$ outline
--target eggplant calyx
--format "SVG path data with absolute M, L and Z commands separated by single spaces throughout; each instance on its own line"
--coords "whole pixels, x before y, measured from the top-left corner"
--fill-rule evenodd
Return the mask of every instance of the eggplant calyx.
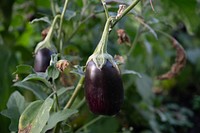
M 91 55 L 88 60 L 86 64 L 87 65 L 89 61 L 93 60 L 93 61 L 95 64 L 97 68 L 101 70 L 104 65 L 105 65 L 108 60 L 112 65 L 114 67 L 119 71 L 119 69 L 116 63 L 111 55 L 107 53 L 99 54 L 94 53 L 94 54 Z

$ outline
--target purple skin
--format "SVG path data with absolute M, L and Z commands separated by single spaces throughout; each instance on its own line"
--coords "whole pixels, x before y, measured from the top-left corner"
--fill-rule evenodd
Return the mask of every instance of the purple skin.
M 45 72 L 50 63 L 51 57 L 52 53 L 53 54 L 49 49 L 45 48 L 40 50 L 36 53 L 35 57 L 34 66 L 34 70 L 37 72 Z
M 89 61 L 86 67 L 85 84 L 85 90 L 86 100 L 89 107 L 91 111 L 95 114 L 103 115 L 107 115 L 111 116 L 117 114 L 119 111 L 123 102 L 124 98 L 124 94 L 122 80 L 119 72 L 108 60 L 106 63 L 102 68 L 103 69 L 98 69 L 93 61 L 91 61 L 93 60 Z

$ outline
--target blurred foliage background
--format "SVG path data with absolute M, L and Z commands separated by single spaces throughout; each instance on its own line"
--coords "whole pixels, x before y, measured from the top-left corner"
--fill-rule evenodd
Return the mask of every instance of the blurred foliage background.
M 153 4 L 155 12 L 152 9 L 148 0 L 143 0 L 132 12 L 121 20 L 115 27 L 111 33 L 109 38 L 108 51 L 113 55 L 120 55 L 125 56 L 130 49 L 130 46 L 123 44 L 119 45 L 117 41 L 117 29 L 124 29 L 129 37 L 132 44 L 139 28 L 145 29 L 143 33 L 139 36 L 138 40 L 125 64 L 120 67 L 124 70 L 133 70 L 141 74 L 143 78 L 139 78 L 135 75 L 123 75 L 123 79 L 125 91 L 125 101 L 120 114 L 115 117 L 102 119 L 95 123 L 88 131 L 97 133 L 104 132 L 109 133 L 116 132 L 153 133 L 198 133 L 200 130 L 200 44 L 200 0 L 154 0 Z M 56 11 L 62 9 L 64 1 L 60 0 L 43 1 L 41 0 L 0 0 L 0 96 L 0 111 L 6 108 L 6 104 L 10 95 L 13 91 L 18 90 L 24 95 L 27 101 L 31 101 L 35 98 L 31 92 L 18 88 L 12 87 L 16 65 L 23 64 L 33 65 L 34 58 L 32 54 L 37 43 L 42 40 L 41 33 L 43 29 L 47 28 L 49 24 L 43 21 L 30 23 L 34 18 L 48 17 L 44 19 L 51 21 L 53 17 L 52 8 L 52 3 L 58 3 Z M 81 57 L 80 65 L 84 66 L 87 59 L 91 54 L 98 43 L 102 34 L 105 18 L 101 4 L 99 0 L 72 0 L 69 4 L 65 19 L 63 29 L 64 33 L 64 44 L 63 53 L 66 55 L 75 55 Z M 179 75 L 172 79 L 160 81 L 156 77 L 168 71 L 174 62 L 176 56 L 176 52 L 171 45 L 171 40 L 159 32 L 159 30 L 176 38 L 184 48 L 187 56 L 187 62 L 184 68 Z M 124 3 L 128 4 L 133 0 L 124 0 L 123 2 L 118 0 L 108 0 L 110 14 L 116 15 L 119 3 Z M 10 120 L 0 114 L 0 132 L 4 133 L 9 132 L 9 128 Z M 86 122 L 90 117 L 91 113 L 87 112 L 89 114 L 83 116 L 78 120 L 78 124 Z M 88 115 L 88 119 L 82 117 Z

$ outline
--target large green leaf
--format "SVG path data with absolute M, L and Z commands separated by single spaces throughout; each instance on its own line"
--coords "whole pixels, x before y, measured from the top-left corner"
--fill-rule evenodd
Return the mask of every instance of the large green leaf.
M 23 81 L 23 82 L 26 81 L 31 80 L 40 81 L 44 83 L 47 87 L 51 88 L 51 84 L 50 83 L 46 78 L 46 74 L 44 73 L 38 73 L 36 74 L 29 74 Z
M 16 82 L 13 86 L 19 87 L 32 91 L 39 99 L 43 99 L 42 100 L 47 98 L 47 94 L 43 91 L 43 88 L 45 88 L 45 86 L 41 84 L 35 82 L 29 81 L 23 81 L 25 82 L 20 81 L 18 82 Z
M 24 97 L 17 91 L 16 91 L 12 93 L 7 103 L 7 109 L 2 111 L 1 114 L 11 119 L 11 123 L 9 127 L 9 130 L 12 131 L 17 131 L 18 129 L 18 122 L 21 114 L 24 110 L 26 106 L 26 103 Z
M 194 33 L 198 28 L 200 20 L 200 18 L 198 14 L 197 13 L 197 1 L 195 0 L 174 0 L 169 2 L 168 0 L 162 0 L 162 1 L 167 8 L 166 7 L 166 9 L 165 9 L 167 13 L 172 14 L 173 14 L 174 18 L 178 19 L 184 22 L 187 28 L 190 33 Z M 168 7 L 168 9 L 170 9 L 171 10 L 166 10 Z
M 137 90 L 142 97 L 143 99 L 144 100 L 149 103 L 152 99 L 154 95 L 153 96 L 152 88 L 152 84 L 153 86 L 152 80 L 149 76 L 145 75 L 142 75 L 142 78 L 137 78 L 136 81 Z
M 51 129 L 56 126 L 57 123 L 67 119 L 68 118 L 72 115 L 78 112 L 77 110 L 67 109 L 60 111 L 52 114 L 49 119 L 47 125 L 43 128 L 42 133 L 44 133 L 50 129 Z
M 14 73 L 15 74 L 29 74 L 33 73 L 33 69 L 32 66 L 26 65 L 19 65 L 18 64 L 17 69 Z
M 25 110 L 22 114 L 19 121 L 19 133 L 27 132 L 30 133 L 40 133 L 45 125 L 49 118 L 49 113 L 51 108 L 53 104 L 53 100 L 49 98 L 48 98 L 44 101 L 40 100 L 32 102 Z

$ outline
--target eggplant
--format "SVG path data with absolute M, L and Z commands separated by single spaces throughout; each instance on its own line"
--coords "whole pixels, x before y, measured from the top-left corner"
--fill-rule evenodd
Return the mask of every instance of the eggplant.
M 124 99 L 124 92 L 123 85 L 120 73 L 118 68 L 112 64 L 109 60 L 106 60 L 105 64 L 103 65 L 101 69 L 99 69 L 96 65 L 93 60 L 90 60 L 87 64 L 86 68 L 85 79 L 85 84 L 84 84 L 86 100 L 90 110 L 92 112 L 95 114 L 102 115 L 106 115 L 111 116 L 116 114 L 119 112 Z
M 45 72 L 50 63 L 51 57 L 51 56 L 53 53 L 52 51 L 46 48 L 42 48 L 44 49 L 40 49 L 36 54 L 35 57 L 34 66 L 34 70 L 37 72 Z

